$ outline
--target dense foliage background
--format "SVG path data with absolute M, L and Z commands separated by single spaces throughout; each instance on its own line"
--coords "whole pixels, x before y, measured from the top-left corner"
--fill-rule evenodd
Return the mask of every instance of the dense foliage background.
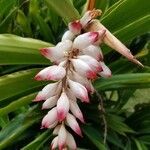
M 0 150 L 48 150 L 52 137 L 51 130 L 40 130 L 40 122 L 46 111 L 41 111 L 41 105 L 32 102 L 37 92 L 47 83 L 34 81 L 33 78 L 40 69 L 51 63 L 39 54 L 39 48 L 46 47 L 56 44 L 60 39 L 67 27 L 67 23 L 78 18 L 84 13 L 85 9 L 86 0 L 0 0 L 0 76 L 0 130 Z M 84 138 L 81 139 L 75 136 L 77 143 L 80 148 L 93 150 L 97 149 L 102 150 L 149 150 L 150 144 L 150 68 L 150 45 L 149 41 L 150 37 L 148 33 L 150 30 L 150 0 L 97 0 L 95 7 L 100 9 L 104 12 L 99 19 L 110 31 L 130 48 L 133 53 L 145 66 L 143 69 L 129 62 L 111 49 L 105 46 L 101 46 L 105 55 L 105 61 L 111 69 L 113 74 L 112 78 L 106 79 L 99 79 L 94 82 L 95 87 L 100 93 L 103 99 L 106 111 L 105 115 L 107 122 L 108 129 L 106 146 L 103 142 L 104 125 L 101 113 L 98 109 L 99 101 L 95 95 L 91 96 L 91 103 L 87 105 L 82 104 L 81 107 L 86 117 L 86 124 L 81 127 L 84 133 Z

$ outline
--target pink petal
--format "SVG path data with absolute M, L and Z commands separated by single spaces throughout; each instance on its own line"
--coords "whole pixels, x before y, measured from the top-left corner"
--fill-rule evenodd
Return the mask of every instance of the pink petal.
M 104 62 L 100 62 L 100 64 L 102 67 L 103 71 L 99 73 L 99 75 L 105 78 L 107 78 L 111 77 L 111 70 L 106 66 Z
M 53 107 L 57 104 L 58 96 L 54 96 L 49 98 L 43 103 L 42 108 L 43 109 L 49 109 Z
M 75 35 L 80 34 L 82 27 L 82 26 L 79 21 L 73 21 L 75 22 L 70 22 L 68 26 L 70 31 L 75 34 Z
M 45 86 L 42 90 L 42 91 L 39 92 L 34 101 L 38 102 L 37 101 L 45 100 L 51 97 L 52 95 L 53 97 L 56 93 L 56 91 L 59 92 L 58 90 L 61 88 L 61 84 L 57 82 L 55 83 L 51 83 Z
M 78 73 L 82 76 L 84 76 L 90 79 L 95 79 L 96 77 L 96 72 L 93 71 L 88 64 L 87 64 L 83 61 L 79 59 L 71 59 L 73 65 L 76 72 Z
M 94 58 L 98 61 L 103 60 L 103 54 L 99 46 L 93 45 L 91 45 L 89 46 L 83 50 L 82 51 L 83 54 L 88 55 Z
M 82 133 L 78 123 L 73 115 L 72 115 L 68 113 L 66 119 L 67 126 L 68 124 L 74 132 L 78 134 L 78 135 L 82 137 Z
M 79 59 L 80 59 L 90 66 L 90 67 L 94 72 L 98 72 L 102 71 L 102 68 L 97 60 L 90 56 L 86 55 L 82 55 L 77 57 Z
M 69 30 L 67 30 L 62 37 L 62 41 L 71 40 L 72 41 L 75 37 L 74 33 Z
M 69 110 L 69 100 L 66 94 L 66 93 L 63 92 L 57 102 L 57 110 L 58 120 L 60 121 L 64 120 Z
M 82 112 L 81 111 L 76 101 L 70 100 L 70 110 L 75 117 L 79 119 L 82 123 L 85 123 Z
M 54 81 L 59 80 L 65 77 L 66 73 L 65 69 L 63 67 L 55 65 L 48 67 L 42 70 L 35 76 L 35 80 L 39 80 L 37 81 L 44 80 L 53 80 Z
M 68 80 L 69 86 L 71 90 L 77 98 L 81 99 L 84 103 L 85 102 L 89 103 L 89 100 L 88 93 L 85 87 L 79 83 L 77 82 L 71 81 L 73 80 Z
M 68 132 L 67 133 L 66 145 L 72 150 L 76 150 L 77 148 L 76 143 L 73 136 Z
M 58 137 L 58 142 L 59 150 L 62 150 L 63 149 L 66 142 L 67 137 L 67 133 L 65 128 L 63 124 L 62 124 L 59 130 Z
M 55 137 L 51 143 L 51 150 L 53 150 L 57 148 L 58 144 L 58 137 L 59 136 Z
M 89 32 L 82 34 L 76 37 L 73 43 L 73 48 L 82 50 L 83 49 L 87 47 L 92 44 L 93 44 L 99 40 L 99 32 Z
M 47 115 L 43 118 L 42 123 L 42 128 L 47 128 L 54 123 L 55 123 L 56 120 L 57 122 L 57 110 L 55 106 L 54 108 L 49 111 Z

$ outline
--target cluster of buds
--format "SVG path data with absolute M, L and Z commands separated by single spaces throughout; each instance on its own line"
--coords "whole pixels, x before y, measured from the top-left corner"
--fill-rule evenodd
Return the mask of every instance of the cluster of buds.
M 34 101 L 44 101 L 42 109 L 51 109 L 42 120 L 42 128 L 54 128 L 53 134 L 56 135 L 51 144 L 51 150 L 58 148 L 60 150 L 66 149 L 68 148 L 74 150 L 76 149 L 76 143 L 73 136 L 67 131 L 68 126 L 78 135 L 82 137 L 82 133 L 79 125 L 77 121 L 78 120 L 83 123 L 85 123 L 83 115 L 78 105 L 78 99 L 82 102 L 89 103 L 89 94 L 94 93 L 94 88 L 91 82 L 98 77 L 110 77 L 111 73 L 110 69 L 106 66 L 103 60 L 103 55 L 101 50 L 99 46 L 104 40 L 108 32 L 106 28 L 103 28 L 99 30 L 90 32 L 84 32 L 88 25 L 95 17 L 99 15 L 100 11 L 98 10 L 93 10 L 85 13 L 83 17 L 79 20 L 69 23 L 68 26 L 69 30 L 65 32 L 63 36 L 61 41 L 54 47 L 43 48 L 40 50 L 42 55 L 44 55 L 48 59 L 56 65 L 54 65 L 46 68 L 39 72 L 34 78 L 39 81 L 43 80 L 47 81 L 51 80 L 56 82 L 51 83 L 47 85 L 39 92 Z

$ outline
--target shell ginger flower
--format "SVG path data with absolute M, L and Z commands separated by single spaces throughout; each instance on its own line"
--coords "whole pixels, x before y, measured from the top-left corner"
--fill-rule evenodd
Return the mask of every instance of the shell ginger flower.
M 110 33 L 104 26 L 100 24 L 100 27 L 93 31 L 93 25 L 91 31 L 84 32 L 88 29 L 90 23 L 91 24 L 94 20 L 93 19 L 99 14 L 99 10 L 93 10 L 85 13 L 83 17 L 79 20 L 73 21 L 68 24 L 68 30 L 64 34 L 61 41 L 56 46 L 52 47 L 44 48 L 40 49 L 41 54 L 55 64 L 40 71 L 34 78 L 39 81 L 44 80 L 51 80 L 56 82 L 47 85 L 39 92 L 34 101 L 44 101 L 42 109 L 49 109 L 48 113 L 45 116 L 42 121 L 42 128 L 54 128 L 53 134 L 56 135 L 51 144 L 51 150 L 58 148 L 60 150 L 67 148 L 74 150 L 77 149 L 76 143 L 74 138 L 67 130 L 68 127 L 72 129 L 76 134 L 82 137 L 82 132 L 78 122 L 85 123 L 84 117 L 78 105 L 78 99 L 82 102 L 89 103 L 89 94 L 94 93 L 94 88 L 91 81 L 101 76 L 105 78 L 111 77 L 111 71 L 105 64 L 103 60 L 104 57 L 101 48 L 98 46 L 103 42 L 114 48 L 119 52 L 125 56 L 132 61 L 141 65 L 139 61 L 136 60 L 123 44 Z

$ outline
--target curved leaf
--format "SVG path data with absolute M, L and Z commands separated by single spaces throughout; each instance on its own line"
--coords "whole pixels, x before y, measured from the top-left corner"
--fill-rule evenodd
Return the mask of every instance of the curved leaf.
M 15 142 L 20 139 L 20 138 L 23 134 L 27 134 L 26 130 L 35 123 L 38 122 L 41 117 L 42 116 L 37 116 L 36 112 L 35 114 L 34 112 L 36 107 L 35 107 L 29 111 L 25 114 L 22 114 L 13 119 L 0 133 L 0 149 L 3 149 L 7 147 Z M 32 113 L 32 118 L 29 118 L 29 114 L 30 116 Z
M 1 34 L 0 37 L 0 54 L 1 52 L 0 59 L 0 64 L 36 64 L 49 64 L 49 61 L 40 55 L 39 50 L 39 49 L 43 47 L 48 47 L 53 45 L 50 44 L 39 40 L 28 38 L 23 38 L 18 36 L 7 34 Z
M 73 20 L 77 20 L 80 16 L 78 12 L 73 5 L 70 0 L 62 0 L 64 1 L 60 0 L 45 0 L 46 3 L 49 8 L 55 10 L 55 12 L 63 18 L 64 18 L 67 23 L 73 21 Z
M 14 73 L 7 75 L 4 76 L 0 78 L 0 90 L 1 92 L 0 97 L 0 101 L 4 100 L 17 95 L 23 93 L 27 93 L 31 90 L 33 93 L 33 89 L 38 88 L 36 87 L 40 87 L 46 83 L 40 82 L 38 82 L 33 79 L 36 74 L 39 70 L 40 69 L 29 69 L 31 70 L 22 71 Z
M 111 29 L 111 32 L 117 31 L 118 30 L 129 24 L 130 24 L 135 21 L 139 19 L 145 17 L 143 16 L 149 15 L 150 11 L 149 7 L 150 5 L 150 1 L 144 0 L 143 1 L 139 0 L 133 0 L 135 1 L 127 0 L 122 0 L 124 1 L 120 1 L 119 6 L 118 4 L 115 8 L 114 7 L 110 13 L 102 18 L 102 23 L 107 26 L 110 31 Z
M 87 125 L 84 125 L 82 129 L 84 133 L 92 142 L 98 149 L 99 150 L 106 150 L 106 148 L 103 143 L 103 139 L 102 138 L 98 131 L 91 126 Z
M 2 116 L 11 112 L 18 109 L 19 108 L 28 104 L 32 102 L 32 101 L 35 97 L 37 93 L 33 93 L 35 94 L 31 94 L 26 96 L 14 101 L 15 102 L 13 102 L 9 104 L 5 107 L 4 108 L 0 108 L 0 116 Z
M 44 143 L 48 140 L 49 140 L 49 138 L 53 135 L 50 135 L 50 131 L 48 130 L 46 131 L 40 135 L 28 144 L 20 150 L 26 150 L 35 149 L 36 147 L 37 150 L 42 146 L 43 146 Z
M 150 29 L 150 15 L 147 15 L 125 26 L 119 30 L 118 30 L 115 32 L 114 33 L 118 38 L 125 42 L 127 42 L 139 35 L 143 34 L 149 31 Z
M 125 88 L 146 88 L 150 87 L 150 73 L 138 73 L 134 74 L 125 74 L 115 75 L 108 79 L 98 79 L 97 82 L 96 80 L 94 84 L 96 88 L 96 89 L 101 90 L 111 90 Z

